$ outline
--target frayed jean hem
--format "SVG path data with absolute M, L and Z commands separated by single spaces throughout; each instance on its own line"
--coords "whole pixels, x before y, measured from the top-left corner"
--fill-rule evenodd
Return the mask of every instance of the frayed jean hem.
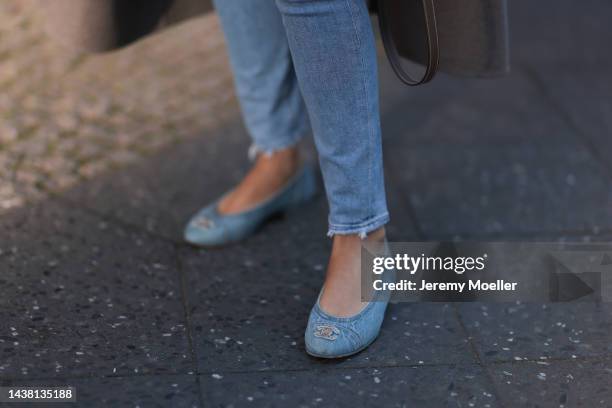
M 250 146 L 248 150 L 248 156 L 249 160 L 254 161 L 260 153 L 268 157 L 281 150 L 287 149 L 298 145 L 307 133 L 308 132 L 295 133 L 297 135 L 283 142 L 283 143 L 272 146 L 263 146 L 253 142 Z
M 390 218 L 388 212 L 386 212 L 361 223 L 352 225 L 350 224 L 336 224 L 330 223 L 327 235 L 328 237 L 332 237 L 335 235 L 350 235 L 357 234 L 363 239 L 367 237 L 367 234 L 380 228 L 389 222 Z

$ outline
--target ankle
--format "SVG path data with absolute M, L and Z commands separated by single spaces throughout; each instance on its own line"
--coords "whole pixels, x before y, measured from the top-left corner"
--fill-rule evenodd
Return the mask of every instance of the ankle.
M 361 251 L 362 245 L 372 245 L 379 247 L 384 240 L 385 236 L 385 232 L 384 227 L 372 232 L 364 240 L 358 234 L 344 235 L 335 235 L 333 241 L 332 250 L 328 267 L 328 272 L 335 273 L 339 270 L 353 270 L 353 274 L 360 270 L 361 256 Z
M 384 241 L 386 235 L 384 226 L 379 229 L 369 232 L 365 238 L 363 238 L 358 234 L 349 234 L 345 235 L 339 234 L 334 235 L 333 240 L 333 246 L 340 248 L 350 248 L 359 247 L 365 243 L 378 243 Z
M 291 148 L 282 149 L 269 154 L 261 154 L 257 159 L 256 166 L 272 170 L 277 174 L 282 175 L 293 175 L 299 167 L 301 163 L 301 156 L 298 147 L 289 147 Z

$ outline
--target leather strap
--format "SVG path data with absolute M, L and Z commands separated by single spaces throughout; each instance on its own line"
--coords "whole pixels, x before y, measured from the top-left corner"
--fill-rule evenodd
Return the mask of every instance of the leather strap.
M 382 40 L 386 52 L 391 65 L 393 69 L 402 82 L 410 86 L 415 86 L 429 82 L 434 76 L 437 70 L 439 62 L 439 49 L 437 27 L 435 12 L 434 0 L 378 0 L 378 15 Z M 414 79 L 402 66 L 401 59 L 391 32 L 387 18 L 388 14 L 393 12 L 392 1 L 421 1 L 423 6 L 426 32 L 428 54 L 425 72 L 421 78 Z

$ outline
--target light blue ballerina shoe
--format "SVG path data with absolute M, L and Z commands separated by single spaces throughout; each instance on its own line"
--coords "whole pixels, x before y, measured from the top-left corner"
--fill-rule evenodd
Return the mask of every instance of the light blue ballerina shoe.
M 318 298 L 310 313 L 309 319 L 305 334 L 305 340 L 306 352 L 312 356 L 322 358 L 343 358 L 360 352 L 369 346 L 378 337 L 391 294 L 387 291 L 380 291 L 373 294 L 373 299 L 356 315 L 349 317 L 336 317 L 325 312 L 320 305 L 321 290 Z M 395 270 L 384 272 L 382 279 L 385 282 L 395 281 Z M 387 248 L 384 253 L 389 253 Z M 385 248 L 388 246 L 385 241 Z
M 206 247 L 219 246 L 237 242 L 246 238 L 252 234 L 270 217 L 291 207 L 308 201 L 315 195 L 317 187 L 315 171 L 311 165 L 304 165 L 300 171 L 289 181 L 283 189 L 270 198 L 246 211 L 234 214 L 225 215 L 218 212 L 218 205 L 223 197 L 197 212 L 188 223 L 184 232 L 184 239 L 194 245 Z

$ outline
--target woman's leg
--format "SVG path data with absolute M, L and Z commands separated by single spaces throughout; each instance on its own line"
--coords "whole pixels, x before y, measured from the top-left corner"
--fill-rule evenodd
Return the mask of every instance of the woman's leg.
M 219 208 L 222 213 L 234 213 L 239 212 L 263 200 L 282 187 L 297 170 L 299 160 L 295 144 L 309 129 L 307 115 L 296 78 L 281 16 L 273 0 L 216 0 L 215 4 L 225 35 L 237 92 L 246 126 L 253 140 L 252 151 L 261 152 L 254 166 L 244 179 L 220 204 Z
M 283 19 L 297 76 L 310 117 L 324 179 L 330 209 L 329 222 L 329 233 L 334 236 L 334 244 L 321 302 L 322 308 L 335 315 L 352 315 L 361 308 L 359 280 L 360 238 L 373 231 L 370 238 L 379 239 L 385 234 L 381 227 L 388 221 L 383 175 L 376 50 L 374 37 L 365 0 L 276 0 Z

